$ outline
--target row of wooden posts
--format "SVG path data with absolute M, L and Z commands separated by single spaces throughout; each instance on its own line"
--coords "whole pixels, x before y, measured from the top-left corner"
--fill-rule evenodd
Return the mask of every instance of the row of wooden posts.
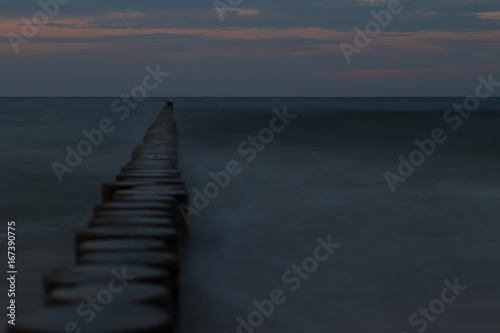
M 187 233 L 187 223 L 178 208 L 179 203 L 188 203 L 188 194 L 178 168 L 178 138 L 172 103 L 168 101 L 156 120 L 149 128 L 142 142 L 132 152 L 131 161 L 124 166 L 114 182 L 102 184 L 102 202 L 94 207 L 93 216 L 86 228 L 76 234 L 75 266 L 62 267 L 46 274 L 43 281 L 45 292 L 46 307 L 40 311 L 18 316 L 15 326 L 9 325 L 9 333 L 156 333 L 175 332 L 177 325 L 177 316 L 179 309 L 179 256 L 180 246 Z

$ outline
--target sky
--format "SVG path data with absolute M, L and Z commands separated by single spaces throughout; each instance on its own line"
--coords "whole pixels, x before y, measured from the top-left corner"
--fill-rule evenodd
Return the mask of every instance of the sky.
M 169 73 L 155 89 L 147 90 L 148 96 L 333 96 L 464 96 L 473 94 L 479 75 L 500 79 L 500 0 L 401 0 L 398 7 L 397 1 L 359 0 L 304 1 L 292 0 L 186 0 L 182 1 L 152 0 L 145 1 L 113 0 L 0 0 L 0 32 L 3 37 L 0 42 L 0 96 L 112 96 L 131 93 L 136 86 L 142 86 L 148 67 Z M 388 13 L 381 25 L 376 21 L 372 13 Z M 373 29 L 365 39 L 360 38 L 367 26 Z M 352 51 L 347 58 L 345 50 Z

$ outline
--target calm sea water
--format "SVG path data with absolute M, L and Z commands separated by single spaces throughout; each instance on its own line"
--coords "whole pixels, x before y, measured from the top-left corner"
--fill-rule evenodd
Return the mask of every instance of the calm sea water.
M 183 254 L 181 332 L 238 332 L 239 321 L 254 320 L 254 332 L 416 332 L 424 323 L 411 326 L 407 318 L 441 296 L 445 279 L 467 285 L 467 289 L 432 320 L 427 320 L 426 332 L 498 332 L 500 321 L 497 316 L 500 270 L 500 176 L 500 99 L 489 99 L 454 131 L 443 119 L 443 112 L 455 103 L 462 103 L 460 98 L 174 98 L 181 152 L 181 170 L 192 196 L 213 180 L 208 173 L 226 169 L 228 161 L 237 160 L 242 171 L 224 189 L 191 219 L 189 243 Z M 143 101 L 124 121 L 111 111 L 112 98 L 0 99 L 0 149 L 3 157 L 0 166 L 0 203 L 3 221 L 17 221 L 18 315 L 43 307 L 42 276 L 52 268 L 74 263 L 74 233 L 86 226 L 94 205 L 100 201 L 100 184 L 113 179 L 164 104 L 159 98 Z M 95 128 L 104 117 L 111 119 L 116 128 L 81 164 L 59 182 L 51 167 L 53 161 L 64 162 L 66 145 L 74 147 L 84 138 L 81 130 Z M 414 139 L 427 139 L 435 128 L 442 128 L 448 137 L 404 182 L 396 184 L 396 192 L 391 192 L 383 175 L 386 171 L 397 172 L 399 154 L 406 158 L 416 147 Z M 318 243 L 316 239 L 329 237 L 341 246 L 326 260 L 320 263 L 297 285 L 283 278 L 283 274 L 312 255 Z M 284 110 L 285 105 L 289 113 L 297 115 L 284 129 L 253 154 L 241 154 L 241 145 L 267 127 L 274 116 L 272 109 Z M 254 302 L 267 300 L 274 289 L 282 290 L 285 301 L 275 306 L 269 317 L 257 315 Z M 8 289 L 2 280 L 0 288 Z

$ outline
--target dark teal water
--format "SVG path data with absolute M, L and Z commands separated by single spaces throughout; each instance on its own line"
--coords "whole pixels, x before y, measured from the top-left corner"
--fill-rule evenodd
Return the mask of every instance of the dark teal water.
M 267 300 L 274 289 L 282 290 L 286 302 L 275 306 L 273 313 L 254 328 L 254 332 L 416 332 L 422 325 L 410 326 L 408 317 L 440 296 L 446 279 L 455 279 L 469 287 L 427 326 L 426 332 L 497 332 L 500 325 L 496 312 L 499 297 L 500 257 L 499 191 L 500 139 L 500 99 L 491 99 L 481 104 L 481 111 L 474 113 L 455 131 L 443 118 L 444 111 L 462 98 L 429 99 L 279 98 L 175 98 L 174 102 L 181 150 L 181 170 L 192 196 L 213 180 L 208 173 L 226 169 L 228 161 L 236 160 L 241 169 L 207 206 L 191 217 L 190 243 L 183 256 L 181 332 L 237 332 L 239 316 L 245 319 L 257 309 L 253 302 Z M 0 167 L 0 200 L 2 219 L 18 221 L 19 315 L 43 306 L 41 279 L 44 273 L 54 267 L 72 263 L 74 259 L 74 232 L 86 226 L 93 206 L 100 201 L 100 184 L 113 179 L 163 105 L 160 98 L 143 101 L 124 121 L 111 111 L 112 98 L 86 99 L 50 99 L 0 99 L 0 149 L 2 156 Z M 61 184 L 50 167 L 53 161 L 64 162 L 66 144 L 75 147 L 84 137 L 80 131 L 96 128 L 102 118 L 110 118 L 116 127 L 72 173 L 66 173 Z M 406 157 L 417 148 L 413 141 L 427 139 L 435 128 L 442 128 L 448 138 L 445 143 L 437 145 L 434 153 L 391 193 L 383 174 L 387 171 L 397 172 L 399 155 Z M 342 245 L 292 291 L 293 283 L 282 280 L 283 274 L 313 254 L 319 237 L 328 237 Z M 248 161 L 251 153 L 242 154 L 237 150 L 249 136 L 256 136 L 274 117 L 273 108 L 282 109 L 298 116 Z

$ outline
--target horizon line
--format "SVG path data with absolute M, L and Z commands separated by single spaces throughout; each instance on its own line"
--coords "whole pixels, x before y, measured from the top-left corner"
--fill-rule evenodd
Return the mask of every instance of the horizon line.
M 465 98 L 468 96 L 456 95 L 454 96 L 167 96 L 169 97 L 155 96 L 147 97 L 144 99 L 171 98 Z M 0 96 L 0 98 L 117 98 L 119 99 L 123 97 L 117 96 Z M 500 98 L 500 96 L 492 96 L 488 98 Z

